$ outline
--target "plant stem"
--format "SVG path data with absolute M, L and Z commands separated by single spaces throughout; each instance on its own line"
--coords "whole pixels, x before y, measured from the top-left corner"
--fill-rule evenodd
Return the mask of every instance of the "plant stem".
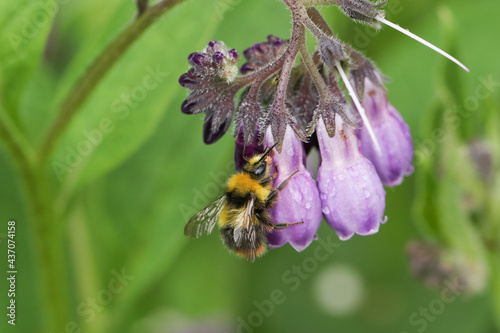
M 70 319 L 70 312 L 67 279 L 68 273 L 65 266 L 64 226 L 56 215 L 54 198 L 46 172 L 46 163 L 56 143 L 80 108 L 90 96 L 101 80 L 132 44 L 141 36 L 143 32 L 165 12 L 184 0 L 162 0 L 156 4 L 145 9 L 125 30 L 121 32 L 93 62 L 77 82 L 60 107 L 54 121 L 42 142 L 35 156 L 30 146 L 7 116 L 0 109 L 0 136 L 19 168 L 21 177 L 25 187 L 32 216 L 32 226 L 35 236 L 35 246 L 39 259 L 40 282 L 46 314 L 46 322 L 44 331 L 57 332 L 65 331 Z
M 283 0 L 292 12 L 293 20 L 292 35 L 287 49 L 283 55 L 284 61 L 281 69 L 281 73 L 277 88 L 275 95 L 275 103 L 284 105 L 286 96 L 286 91 L 291 71 L 296 57 L 299 51 L 299 48 L 304 37 L 305 32 L 297 10 L 302 6 L 295 0 Z
M 310 55 L 304 42 L 301 43 L 300 51 L 304 64 L 309 73 L 313 79 L 319 94 L 321 98 L 326 98 L 330 94 L 327 86 L 317 69 Z
M 96 295 L 98 291 L 97 265 L 92 252 L 91 240 L 88 231 L 88 227 L 85 215 L 82 201 L 78 201 L 73 205 L 73 209 L 68 216 L 69 222 L 69 231 L 68 236 L 70 244 L 71 260 L 75 278 L 74 282 L 77 295 L 79 299 L 83 300 L 90 296 Z M 81 328 L 83 332 L 91 332 L 96 333 L 105 332 L 107 316 L 100 315 L 95 317 L 94 320 L 88 322 L 86 321 L 81 323 Z
M 45 310 L 47 315 L 46 324 L 50 332 L 60 332 L 65 330 L 66 325 L 70 322 L 69 301 L 68 293 L 69 289 L 67 280 L 68 272 L 65 264 L 64 229 L 56 217 L 54 210 L 53 196 L 48 185 L 44 174 L 40 171 L 31 173 L 31 179 L 26 182 L 29 201 L 32 213 L 32 226 L 35 236 L 35 246 L 39 259 L 39 269 L 41 276 L 40 283 L 42 288 L 42 292 Z
M 10 154 L 17 165 L 27 195 L 31 213 L 31 225 L 34 231 L 36 241 L 35 245 L 39 259 L 39 271 L 41 276 L 40 283 L 43 289 L 44 307 L 47 311 L 46 328 L 53 332 L 63 330 L 69 318 L 68 313 L 67 290 L 65 278 L 67 274 L 64 268 L 64 252 L 62 234 L 62 230 L 54 217 L 51 199 L 55 197 L 50 194 L 44 177 L 40 174 L 41 170 L 35 167 L 32 151 L 30 147 L 5 113 L 0 109 L 0 136 Z
M 22 171 L 24 175 L 28 170 L 33 161 L 34 153 L 32 148 L 24 137 L 20 132 L 20 131 L 11 120 L 9 116 L 0 108 L 0 135 L 9 152 L 12 154 L 13 158 L 18 166 Z
M 492 302 L 493 316 L 496 324 L 496 328 L 500 330 L 500 255 L 498 252 L 490 253 L 490 275 L 491 273 L 490 282 L 490 291 Z
M 301 0 L 302 4 L 306 7 L 317 6 L 329 6 L 333 5 L 337 6 L 341 5 L 341 1 L 339 0 Z
M 77 112 L 89 97 L 98 85 L 101 80 L 149 26 L 157 20 L 163 13 L 184 0 L 161 0 L 156 4 L 146 9 L 107 46 L 104 50 L 92 63 L 82 75 L 61 105 L 51 126 L 41 144 L 38 157 L 41 165 L 45 165 L 58 139 L 63 133 Z

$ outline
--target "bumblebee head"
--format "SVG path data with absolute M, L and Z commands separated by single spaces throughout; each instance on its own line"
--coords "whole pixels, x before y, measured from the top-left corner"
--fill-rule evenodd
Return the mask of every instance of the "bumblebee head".
M 243 171 L 250 174 L 251 177 L 255 179 L 262 179 L 266 177 L 269 171 L 269 166 L 271 159 L 269 155 L 277 143 L 272 146 L 273 147 L 269 147 L 261 154 L 255 155 L 247 160 L 247 164 L 243 167 Z

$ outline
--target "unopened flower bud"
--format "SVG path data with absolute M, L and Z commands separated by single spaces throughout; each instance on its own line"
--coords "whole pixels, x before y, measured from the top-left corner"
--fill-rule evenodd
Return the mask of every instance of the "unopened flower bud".
M 245 50 L 243 54 L 247 61 L 240 69 L 240 71 L 243 75 L 261 68 L 267 65 L 276 59 L 283 54 L 286 49 L 288 42 L 270 34 L 265 42 L 255 44 L 251 47 Z
M 378 29 L 382 26 L 380 24 L 377 20 L 377 17 L 385 17 L 385 11 L 376 8 L 383 6 L 387 3 L 387 0 L 376 3 L 373 3 L 367 0 L 341 0 L 341 7 L 344 13 L 349 17 L 354 20 L 364 22 L 369 24 Z

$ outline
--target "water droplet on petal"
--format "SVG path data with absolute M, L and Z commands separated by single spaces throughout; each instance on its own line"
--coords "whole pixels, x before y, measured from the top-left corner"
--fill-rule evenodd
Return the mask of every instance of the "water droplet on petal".
M 359 173 L 357 168 L 350 168 L 349 171 L 350 175 L 354 177 L 356 177 L 360 174 Z
M 296 191 L 292 191 L 292 196 L 294 200 L 294 201 L 298 202 L 302 201 L 302 194 L 300 192 Z
M 326 207 L 323 207 L 322 212 L 327 215 L 330 214 L 330 211 L 328 206 L 324 206 Z
M 368 191 L 364 191 L 364 194 L 365 198 L 369 198 L 370 196 L 370 192 Z
M 310 209 L 311 205 L 308 201 L 305 206 L 307 208 L 305 209 Z

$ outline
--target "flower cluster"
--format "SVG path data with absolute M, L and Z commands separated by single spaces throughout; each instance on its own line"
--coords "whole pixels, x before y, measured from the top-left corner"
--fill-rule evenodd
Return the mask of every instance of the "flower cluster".
M 253 45 L 242 53 L 246 61 L 240 68 L 238 76 L 235 67 L 239 59 L 236 50 L 228 50 L 222 42 L 211 41 L 204 51 L 190 55 L 188 59 L 192 67 L 179 79 L 180 85 L 192 91 L 182 105 L 182 112 L 190 114 L 206 111 L 203 138 L 207 144 L 217 141 L 228 129 L 234 118 L 234 135 L 236 139 L 235 162 L 237 170 L 241 169 L 245 157 L 252 156 L 277 143 L 272 159 L 279 173 L 273 182 L 276 186 L 292 174 L 296 173 L 281 192 L 278 200 L 271 212 L 275 223 L 305 222 L 268 234 L 268 243 L 271 248 L 290 243 L 298 252 L 308 246 L 315 237 L 323 216 L 342 240 L 350 239 L 354 234 L 365 235 L 376 233 L 384 222 L 385 198 L 384 186 L 396 186 L 413 171 L 412 164 L 413 148 L 409 128 L 398 112 L 388 101 L 383 76 L 369 60 L 336 37 L 316 9 L 310 5 L 315 1 L 284 0 L 293 15 L 293 28 L 290 41 L 269 35 L 266 41 Z M 384 11 L 378 8 L 386 3 L 372 3 L 366 0 L 335 0 L 322 2 L 338 6 L 351 18 L 380 28 L 380 23 L 393 24 L 384 19 Z M 305 164 L 307 154 L 312 149 L 319 149 L 321 162 L 316 180 Z M 311 55 L 305 45 L 305 29 L 309 30 L 318 42 L 318 50 Z M 236 107 L 236 93 L 243 89 Z M 301 61 L 295 65 L 299 52 Z

